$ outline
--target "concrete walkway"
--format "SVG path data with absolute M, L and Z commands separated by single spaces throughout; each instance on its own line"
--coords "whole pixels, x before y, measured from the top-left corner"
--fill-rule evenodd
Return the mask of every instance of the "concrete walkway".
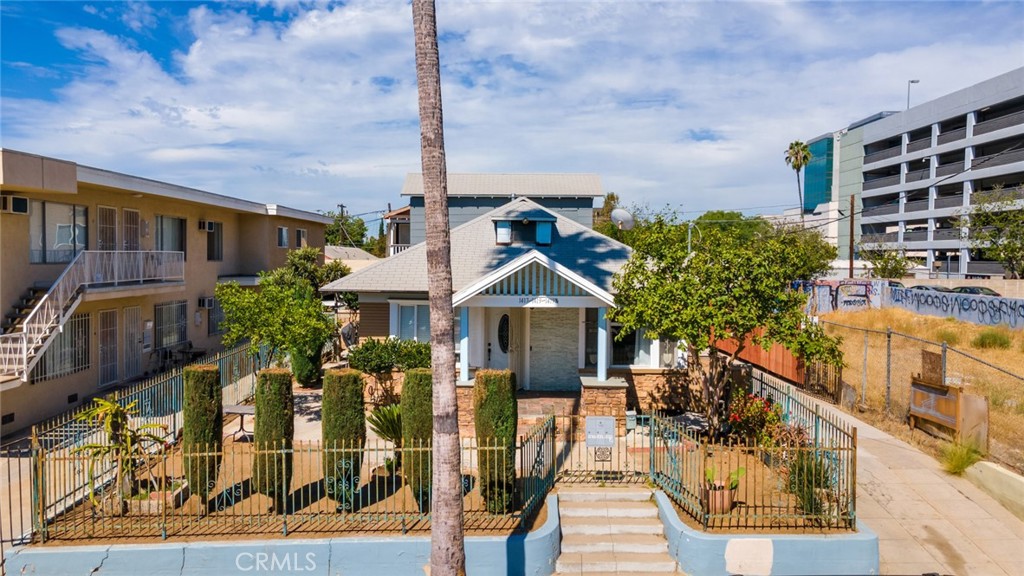
M 1024 524 L 991 497 L 966 480 L 945 473 L 935 459 L 907 443 L 843 413 L 837 412 L 858 429 L 857 516 L 878 534 L 882 574 L 919 574 L 932 572 L 968 576 L 1011 576 L 1024 573 Z M 822 405 L 834 412 L 834 407 Z

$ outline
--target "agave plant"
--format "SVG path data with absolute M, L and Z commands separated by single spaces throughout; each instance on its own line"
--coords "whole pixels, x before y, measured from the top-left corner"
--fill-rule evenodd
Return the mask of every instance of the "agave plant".
M 394 460 L 397 464 L 400 460 L 400 453 L 399 449 L 402 439 L 402 427 L 401 410 L 399 404 L 391 404 L 376 407 L 367 417 L 367 421 L 372 431 L 378 435 L 382 439 L 392 442 L 396 449 Z
M 116 464 L 115 490 L 110 493 L 111 497 L 116 495 L 120 504 L 130 495 L 136 472 L 140 465 L 149 461 L 153 454 L 162 451 L 165 447 L 164 439 L 148 430 L 160 430 L 166 434 L 167 426 L 160 424 L 146 424 L 133 428 L 130 422 L 131 417 L 137 413 L 134 401 L 126 406 L 101 398 L 96 398 L 92 406 L 79 415 L 77 419 L 92 425 L 101 427 L 105 436 L 105 442 L 89 443 L 76 448 L 74 452 L 87 454 L 89 458 L 89 477 L 95 480 L 97 476 L 97 467 L 109 460 Z M 95 496 L 94 482 L 90 482 L 90 499 L 97 507 L 99 503 Z M 147 468 L 152 488 L 156 488 L 156 480 L 153 476 L 152 466 Z M 100 470 L 100 477 L 106 471 Z

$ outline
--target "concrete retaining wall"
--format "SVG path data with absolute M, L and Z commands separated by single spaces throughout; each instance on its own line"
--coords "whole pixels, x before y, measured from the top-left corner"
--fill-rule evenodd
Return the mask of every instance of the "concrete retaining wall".
M 796 535 L 760 534 L 750 535 L 710 534 L 689 528 L 680 519 L 667 495 L 657 490 L 655 497 L 669 544 L 669 554 L 675 558 L 684 573 L 705 576 L 740 574 L 751 576 L 778 574 L 793 575 L 834 574 L 851 574 L 866 575 L 879 573 L 879 553 L 877 536 L 866 526 L 858 522 L 858 532 L 851 534 L 823 535 Z
M 58 576 L 222 576 L 245 575 L 358 576 L 423 575 L 429 562 L 430 538 L 392 536 L 365 538 L 293 539 L 217 542 L 195 542 L 142 545 L 20 547 L 7 551 L 5 568 L 8 574 Z M 466 537 L 467 573 L 471 576 L 551 576 L 560 550 L 560 531 L 557 496 L 550 494 L 547 498 L 548 515 L 544 526 L 532 532 L 505 537 Z

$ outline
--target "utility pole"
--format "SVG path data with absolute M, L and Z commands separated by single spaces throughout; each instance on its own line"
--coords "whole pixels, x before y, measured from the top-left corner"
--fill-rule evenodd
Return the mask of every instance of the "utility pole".
M 854 240 L 855 228 L 854 223 L 855 195 L 851 193 L 850 197 L 849 218 L 849 277 L 851 280 L 854 276 Z

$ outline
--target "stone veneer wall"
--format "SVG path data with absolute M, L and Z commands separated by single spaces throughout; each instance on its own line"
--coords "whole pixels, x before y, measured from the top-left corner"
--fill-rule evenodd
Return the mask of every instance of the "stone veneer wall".
M 530 389 L 535 391 L 552 390 L 579 390 L 578 358 L 579 340 L 579 310 L 574 308 L 552 308 L 533 311 L 534 318 L 530 324 Z M 543 320 L 538 319 L 542 314 Z

